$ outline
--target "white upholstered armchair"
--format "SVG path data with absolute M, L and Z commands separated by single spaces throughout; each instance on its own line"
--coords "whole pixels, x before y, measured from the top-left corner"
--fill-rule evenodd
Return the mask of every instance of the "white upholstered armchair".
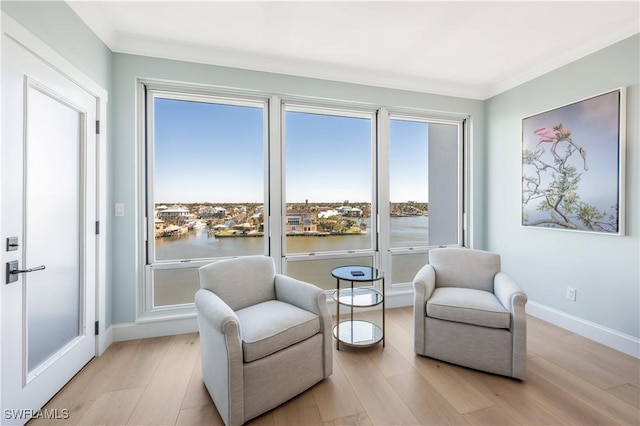
M 525 305 L 528 297 L 507 274 L 501 271 L 500 256 L 491 252 L 462 248 L 442 248 L 429 251 L 429 263 L 421 268 L 414 279 L 414 340 L 416 353 L 471 368 L 524 380 L 526 369 L 526 328 Z
M 316 286 L 276 273 L 273 259 L 265 256 L 250 256 L 220 261 L 199 268 L 200 288 L 195 298 L 200 336 L 203 380 L 226 426 L 240 425 L 292 398 L 332 374 L 331 319 L 324 292 Z

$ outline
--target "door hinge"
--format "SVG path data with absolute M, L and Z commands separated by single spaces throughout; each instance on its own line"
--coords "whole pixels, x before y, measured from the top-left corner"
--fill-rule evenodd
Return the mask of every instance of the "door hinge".
M 98 120 L 96 120 L 96 134 L 100 135 L 100 121 Z
M 100 223 L 101 222 L 97 221 L 95 223 L 95 234 L 98 235 L 100 234 Z
M 95 321 L 95 335 L 99 335 L 99 321 Z

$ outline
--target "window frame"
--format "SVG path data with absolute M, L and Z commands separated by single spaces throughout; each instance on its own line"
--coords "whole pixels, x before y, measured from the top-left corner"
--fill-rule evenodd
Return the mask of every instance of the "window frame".
M 362 103 L 297 96 L 213 86 L 142 78 L 137 80 L 138 88 L 137 112 L 138 116 L 137 145 L 139 190 L 136 198 L 138 227 L 137 235 L 138 269 L 139 283 L 136 294 L 137 321 L 153 321 L 174 318 L 191 318 L 195 316 L 195 304 L 187 304 L 153 307 L 153 286 L 149 275 L 154 272 L 147 261 L 148 236 L 153 234 L 153 225 L 149 219 L 149 210 L 153 219 L 153 199 L 148 192 L 149 186 L 153 184 L 148 175 L 149 168 L 147 150 L 147 90 L 185 96 L 186 100 L 203 99 L 260 102 L 264 105 L 264 236 L 265 254 L 276 259 L 276 272 L 286 274 L 287 263 L 326 259 L 370 258 L 373 266 L 384 271 L 388 277 L 392 277 L 392 255 L 427 253 L 434 246 L 390 249 L 389 232 L 389 135 L 390 119 L 401 117 L 434 123 L 457 124 L 459 145 L 458 196 L 458 245 L 464 246 L 469 243 L 469 216 L 467 212 L 472 189 L 470 185 L 470 136 L 471 118 L 468 114 L 435 112 L 427 109 L 390 107 L 373 103 Z M 341 115 L 344 111 L 369 114 L 372 120 L 372 176 L 371 223 L 373 238 L 371 249 L 299 254 L 285 254 L 286 205 L 285 180 L 285 106 L 300 108 L 305 112 L 316 111 L 326 114 L 332 111 Z M 174 261 L 159 261 L 153 266 L 158 269 L 179 268 L 196 268 L 210 263 L 213 259 L 183 259 Z M 399 297 L 401 301 L 411 293 L 411 283 L 394 284 L 388 278 L 385 282 L 388 297 Z
M 271 100 L 269 96 L 258 96 L 254 93 L 199 87 L 186 84 L 170 84 L 156 81 L 140 80 L 138 89 L 140 102 L 140 115 L 139 136 L 142 143 L 140 149 L 142 184 L 141 211 L 143 212 L 141 225 L 143 246 L 141 252 L 141 281 L 138 306 L 139 316 L 164 316 L 186 311 L 195 313 L 195 303 L 189 303 L 155 306 L 153 274 L 154 270 L 197 268 L 220 259 L 240 257 L 236 255 L 221 257 L 156 260 L 155 253 L 154 232 L 155 228 L 154 219 L 155 204 L 154 193 L 155 152 L 154 125 L 155 113 L 154 102 L 156 98 L 213 104 L 263 108 L 263 146 L 262 151 L 264 167 L 263 172 L 264 238 L 262 254 L 269 255 L 269 211 L 269 109 Z
M 378 226 L 379 222 L 377 217 L 379 192 L 378 179 L 379 132 L 377 128 L 379 108 L 374 106 L 365 106 L 336 101 L 328 102 L 321 102 L 314 100 L 306 99 L 284 98 L 281 103 L 280 109 L 281 119 L 281 134 L 280 147 L 281 163 L 280 176 L 281 180 L 280 191 L 281 197 L 280 204 L 282 215 L 281 219 L 282 229 L 286 229 L 286 213 L 287 209 L 286 190 L 286 112 L 295 112 L 353 118 L 362 118 L 370 120 L 371 140 L 371 210 L 371 246 L 367 249 L 350 249 L 316 252 L 290 253 L 286 252 L 286 232 L 280 232 L 280 243 L 283 273 L 287 273 L 287 263 L 292 262 L 300 262 L 318 260 L 326 260 L 356 258 L 371 258 L 371 262 L 374 267 L 379 268 L 380 262 L 378 246 L 379 234 Z
M 412 282 L 393 282 L 393 260 L 394 256 L 417 254 L 428 254 L 431 249 L 449 246 L 467 246 L 467 222 L 468 190 L 469 186 L 466 180 L 468 175 L 468 134 L 469 116 L 458 114 L 441 114 L 428 112 L 390 108 L 384 110 L 386 121 L 384 128 L 385 136 L 381 148 L 385 151 L 379 155 L 386 160 L 380 164 L 386 175 L 386 190 L 381 195 L 380 205 L 384 211 L 380 211 L 380 222 L 382 231 L 386 238 L 382 238 L 383 247 L 380 251 L 384 270 L 388 271 L 387 285 L 392 289 L 406 289 L 412 286 Z M 430 124 L 436 124 L 451 125 L 457 128 L 457 162 L 458 167 L 457 176 L 458 181 L 456 199 L 458 207 L 457 212 L 457 241 L 451 244 L 443 245 L 433 245 L 429 244 L 417 246 L 395 247 L 390 247 L 390 198 L 391 194 L 390 183 L 390 147 L 391 143 L 390 130 L 391 120 L 415 121 Z

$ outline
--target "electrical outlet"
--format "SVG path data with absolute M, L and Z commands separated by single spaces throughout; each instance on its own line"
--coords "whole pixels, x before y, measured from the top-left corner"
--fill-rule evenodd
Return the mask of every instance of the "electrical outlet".
M 576 289 L 571 287 L 567 287 L 566 290 L 566 298 L 571 301 L 575 302 L 576 300 L 576 295 L 577 291 Z

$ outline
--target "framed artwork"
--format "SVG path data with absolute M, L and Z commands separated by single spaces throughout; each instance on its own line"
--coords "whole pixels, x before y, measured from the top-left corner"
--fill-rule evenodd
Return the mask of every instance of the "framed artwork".
M 620 88 L 609 92 L 524 118 L 522 122 L 522 226 L 529 227 L 589 232 L 624 236 L 624 206 L 625 122 L 626 88 Z

